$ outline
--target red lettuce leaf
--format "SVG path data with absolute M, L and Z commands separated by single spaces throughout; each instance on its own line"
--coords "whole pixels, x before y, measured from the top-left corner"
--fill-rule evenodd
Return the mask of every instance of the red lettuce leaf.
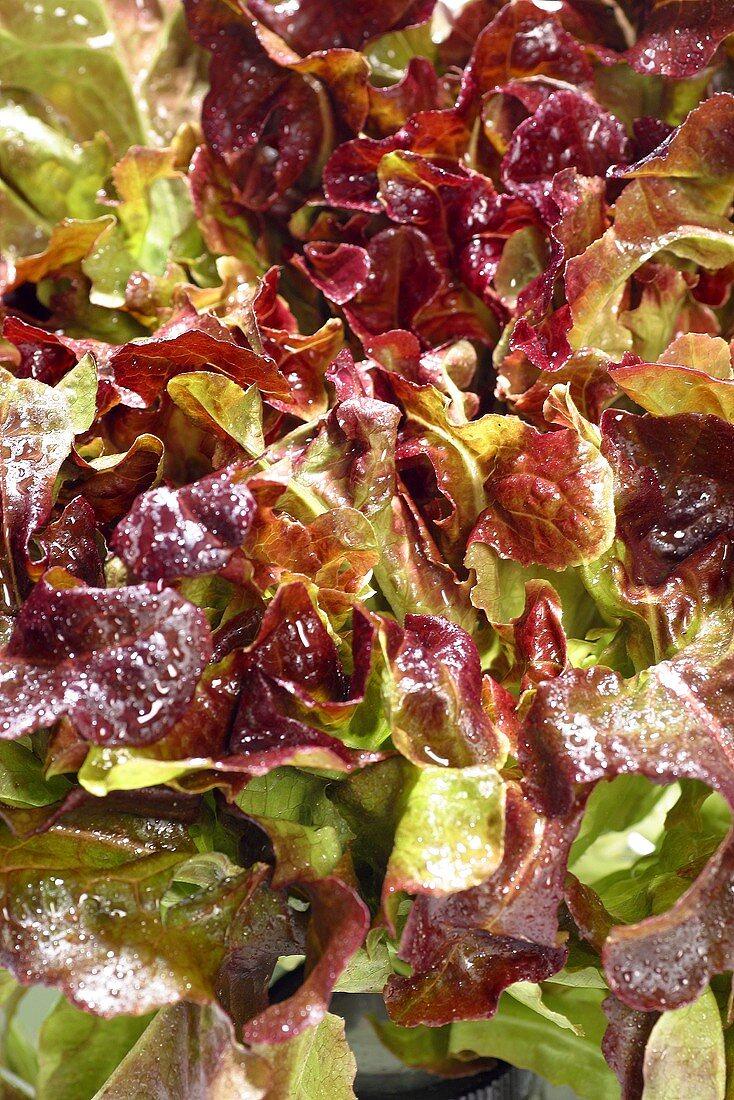
M 333 302 L 338 305 L 345 305 L 358 295 L 367 285 L 372 269 L 369 253 L 365 248 L 347 243 L 314 242 L 305 245 L 304 252 L 309 265 L 304 269 L 316 286 Z
M 734 31 L 734 14 L 726 0 L 654 0 L 647 8 L 641 31 L 636 41 L 626 53 L 627 60 L 638 72 L 678 78 L 694 76 L 708 64 L 720 42 Z
M 379 561 L 380 554 L 373 528 L 365 517 L 352 508 L 338 507 L 317 516 L 309 522 L 302 522 L 275 507 L 282 494 L 282 486 L 268 484 L 266 477 L 248 481 L 257 501 L 257 512 L 244 551 L 254 569 L 253 582 L 264 595 L 275 584 L 297 574 L 318 585 L 320 606 L 337 622 L 350 607 L 350 602 L 367 584 L 371 571 Z
M 187 0 L 186 8 L 190 33 L 198 43 L 213 53 L 213 63 L 210 72 L 210 88 L 203 105 L 202 126 L 211 151 L 226 167 L 234 185 L 234 198 L 251 210 L 267 210 L 287 191 L 310 175 L 329 144 L 335 127 L 344 126 L 354 134 L 362 128 L 368 109 L 367 80 L 368 68 L 364 58 L 351 49 L 339 48 L 336 39 L 311 50 L 305 36 L 295 28 L 304 24 L 291 11 L 283 22 L 277 9 L 268 4 L 238 11 L 217 0 Z M 253 14 L 271 27 L 258 23 Z
M 296 320 L 276 293 L 278 278 L 277 269 L 271 269 L 266 274 L 253 301 L 253 310 L 264 353 L 272 359 L 287 382 L 289 392 L 286 401 L 270 397 L 270 404 L 284 412 L 308 420 L 324 413 L 328 406 L 325 384 L 326 372 L 343 345 L 343 325 L 334 317 L 309 336 L 299 333 Z
M 331 299 L 343 305 L 352 329 L 360 336 L 378 335 L 391 329 L 402 328 L 410 330 L 417 324 L 417 315 L 428 306 L 442 284 L 442 274 L 431 245 L 424 234 L 410 226 L 397 226 L 383 230 L 371 239 L 366 250 L 350 245 L 339 245 L 336 250 L 328 246 L 307 245 L 308 273 L 315 285 L 329 297 L 334 290 L 338 296 Z
M 560 171 L 573 168 L 586 177 L 603 176 L 611 165 L 626 161 L 628 154 L 628 140 L 622 124 L 612 115 L 600 108 L 591 98 L 574 91 L 561 90 L 551 94 L 532 116 L 520 124 L 514 132 L 501 167 L 503 183 L 508 190 L 534 204 L 548 220 L 552 220 L 555 208 L 551 187 L 554 176 Z
M 722 793 L 730 805 L 734 805 L 734 782 L 728 742 L 732 694 L 731 621 L 729 612 L 711 613 L 695 640 L 676 656 L 627 681 L 604 666 L 570 671 L 540 685 L 524 728 L 522 756 L 528 776 L 528 789 L 535 802 L 551 814 L 564 815 L 574 806 L 583 788 L 616 774 L 640 772 L 659 784 L 682 778 L 698 779 Z M 730 929 L 734 850 L 730 834 L 690 888 L 667 911 L 636 924 L 614 927 L 603 949 L 604 968 L 611 990 L 634 1009 L 660 1011 L 691 1003 L 706 986 L 713 975 L 731 969 L 734 950 Z
M 238 467 L 229 467 L 180 489 L 161 487 L 138 496 L 132 509 L 116 527 L 111 544 L 113 550 L 126 564 L 134 576 L 142 580 L 154 581 L 219 572 L 245 540 L 253 519 L 254 501 L 247 487 L 237 479 Z
M 435 616 L 407 615 L 401 638 L 399 630 L 389 630 L 387 635 L 392 679 L 389 714 L 393 742 L 403 755 L 418 765 L 437 764 L 458 768 L 479 764 L 493 764 L 502 759 L 504 746 L 496 728 L 482 705 L 482 677 L 479 655 L 472 639 L 461 627 Z
M 392 135 L 383 139 L 361 138 L 342 144 L 332 154 L 324 169 L 323 182 L 325 198 L 332 206 L 371 213 L 379 212 L 377 168 L 383 156 L 396 150 L 407 150 L 427 158 L 450 170 L 454 169 L 468 147 L 471 135 L 463 114 L 455 109 L 418 112 L 408 120 L 405 126 Z
M 188 180 L 193 204 L 200 230 L 205 243 L 212 253 L 235 257 L 245 263 L 257 274 L 262 274 L 269 266 L 262 252 L 264 245 L 260 240 L 259 215 L 249 209 L 236 197 L 224 163 L 215 156 L 207 145 L 200 145 L 195 152 L 189 168 Z
M 414 153 L 395 151 L 385 155 L 378 166 L 379 198 L 392 221 L 417 226 L 429 239 L 441 264 L 450 269 L 465 283 L 469 290 L 502 313 L 498 291 L 491 285 L 498 270 L 506 241 L 521 228 L 533 225 L 536 219 L 531 208 L 507 195 L 498 195 L 490 180 L 477 173 L 451 172 Z
M 542 681 L 560 675 L 567 666 L 567 655 L 566 638 L 561 619 L 562 610 L 559 598 L 552 586 L 546 582 L 536 580 L 527 582 L 525 608 L 522 614 L 512 622 L 512 637 L 517 658 L 517 673 L 519 673 L 521 690 L 529 690 Z
M 100 470 L 74 455 L 74 467 L 69 463 L 65 469 L 69 479 L 60 488 L 59 499 L 63 502 L 73 500 L 77 495 L 83 498 L 93 509 L 97 522 L 106 530 L 129 511 L 137 497 L 160 479 L 164 461 L 164 444 L 157 436 L 143 434 L 134 439 L 128 450 L 111 457 Z
M 530 311 L 534 319 L 540 318 L 551 304 L 555 285 L 568 259 L 583 252 L 594 240 L 601 236 L 608 224 L 605 200 L 605 184 L 600 178 L 580 176 L 575 169 L 562 169 L 551 179 L 549 191 L 550 256 L 545 271 L 523 289 L 518 299 L 518 311 Z M 549 317 L 549 331 L 558 333 L 552 344 L 560 346 L 559 351 L 549 358 L 565 357 L 571 352 L 564 338 L 570 319 L 566 324 L 567 307 L 561 307 Z M 521 346 L 518 328 L 528 323 L 520 320 L 513 331 L 512 348 Z M 540 362 L 523 348 L 539 369 L 554 369 L 548 362 Z M 552 216 L 551 203 L 557 210 L 557 216 Z M 526 327 L 526 336 L 530 335 Z
M 572 32 L 581 29 L 581 22 L 571 5 L 559 4 L 559 11 L 551 12 L 529 0 L 515 0 L 500 9 L 489 24 L 481 31 L 463 75 L 459 104 L 465 106 L 476 97 L 500 87 L 511 80 L 539 76 L 554 78 L 577 87 L 591 86 L 593 80 L 593 69 L 584 49 Z M 568 22 L 571 29 L 563 25 Z
M 438 109 L 440 93 L 438 76 L 432 63 L 426 57 L 416 56 L 410 58 L 404 74 L 397 83 L 383 87 L 368 86 L 369 102 L 369 113 L 366 127 L 370 133 L 383 137 L 393 133 L 405 125 L 410 117 L 420 112 Z
M 99 744 L 146 745 L 164 736 L 192 699 L 198 679 L 212 651 L 209 630 L 204 614 L 171 590 L 158 591 L 151 585 L 106 590 L 84 587 L 60 570 L 51 573 L 36 586 L 17 617 L 11 637 L 0 658 L 4 690 L 0 702 L 0 737 L 15 739 L 67 715 L 82 736 Z
M 35 535 L 33 541 L 40 551 L 40 557 L 34 553 L 28 567 L 30 576 L 37 581 L 44 571 L 59 567 L 91 587 L 104 587 L 103 557 L 104 553 L 104 543 L 98 532 L 94 511 L 82 497 L 75 497 L 66 507 L 57 520 Z
M 159 329 L 154 336 L 128 343 L 114 350 L 108 363 L 116 384 L 124 393 L 123 402 L 139 408 L 151 405 L 164 390 L 168 380 L 178 374 L 211 367 L 243 386 L 255 383 L 266 393 L 287 398 L 288 384 L 270 358 L 259 354 L 244 345 L 244 335 L 236 329 L 229 328 L 212 315 L 201 315 L 188 305 Z
M 614 1071 L 621 1085 L 622 1100 L 635 1100 L 644 1093 L 644 1059 L 646 1044 L 658 1015 L 631 1008 L 611 994 L 602 1005 L 609 1022 L 602 1041 L 602 1050 L 608 1063 Z
M 515 412 L 541 429 L 550 427 L 544 411 L 552 388 L 557 385 L 567 385 L 569 395 L 580 414 L 592 423 L 598 424 L 604 409 L 618 394 L 618 389 L 608 371 L 605 359 L 594 352 L 583 351 L 574 353 L 557 369 L 550 367 L 541 371 L 532 383 L 518 396 L 510 392 L 507 396 Z
M 252 1044 L 281 1042 L 320 1022 L 326 1014 L 331 993 L 338 978 L 362 943 L 369 927 L 369 912 L 355 890 L 338 878 L 328 877 L 297 885 L 309 902 L 308 921 L 305 937 L 307 975 L 296 993 L 284 1001 L 271 1005 L 243 1026 L 244 1041 Z M 246 938 L 260 931 L 274 963 L 277 957 L 271 942 L 271 931 L 267 922 L 258 930 L 257 924 L 252 925 L 245 910 L 238 916 Z M 245 956 L 243 960 L 246 974 L 251 964 Z
M 413 904 L 401 941 L 401 957 L 413 967 L 411 977 L 395 976 L 389 980 L 384 996 L 392 1020 L 407 1027 L 423 1023 L 436 1026 L 458 1019 L 490 1018 L 496 1011 L 500 993 L 516 980 L 541 981 L 561 969 L 567 957 L 567 948 L 559 944 L 558 915 L 568 850 L 579 822 L 578 812 L 566 818 L 544 819 L 536 814 L 514 785 L 508 785 L 505 857 L 499 869 L 483 884 L 445 898 L 419 897 Z
M 316 90 L 297 74 L 271 60 L 258 38 L 254 21 L 241 10 L 233 10 L 220 0 L 187 0 L 186 7 L 189 30 L 196 43 L 212 51 L 211 84 L 203 105 L 202 124 L 206 139 L 214 155 L 224 163 L 235 186 L 236 196 L 246 207 L 256 210 L 267 209 L 278 197 L 298 180 L 321 146 L 323 123 Z
M 354 670 L 351 680 L 343 668 L 333 640 L 316 611 L 304 584 L 298 582 L 282 586 L 267 608 L 256 635 L 240 656 L 242 672 L 239 703 L 228 734 L 228 758 L 224 758 L 225 767 L 260 775 L 283 764 L 330 767 L 340 771 L 360 767 L 379 758 L 379 753 L 352 750 L 327 729 L 336 723 L 347 723 L 363 696 L 371 659 L 370 641 L 363 647 L 355 637 Z
M 248 648 L 248 665 L 255 668 L 282 686 L 290 687 L 297 694 L 306 695 L 316 689 L 339 697 L 346 691 L 346 678 L 342 670 L 334 641 L 315 608 L 305 585 L 298 582 L 281 587 L 273 600 L 269 603 L 255 638 Z
M 622 550 L 621 560 L 607 577 L 613 589 L 605 589 L 613 605 L 647 624 L 655 653 L 664 656 L 676 651 L 682 639 L 692 635 L 706 613 L 729 602 L 734 584 L 731 565 L 732 481 L 726 456 L 734 444 L 734 428 L 716 416 L 688 413 L 667 417 L 640 416 L 608 410 L 602 418 L 603 450 L 614 470 L 617 539 Z M 603 585 L 598 590 L 604 600 Z
M 335 47 L 362 48 L 368 41 L 391 31 L 399 30 L 426 21 L 430 16 L 436 0 L 383 0 L 379 4 L 371 0 L 358 0 L 342 12 L 336 12 L 326 0 L 299 0 L 284 10 L 266 0 L 250 0 L 250 8 L 256 17 L 284 38 L 292 48 L 303 54 Z
M 216 761 L 214 766 L 225 773 L 238 772 L 248 775 L 263 775 L 275 768 L 287 765 L 320 768 L 341 772 L 348 772 L 379 760 L 382 753 L 348 748 L 343 741 L 288 713 L 293 704 L 286 691 L 276 689 L 261 673 L 254 671 L 246 678 L 239 707 L 233 723 L 229 739 L 229 754 Z
M 54 334 L 27 323 L 16 317 L 10 316 L 5 318 L 2 328 L 3 336 L 17 348 L 19 355 L 19 363 L 15 375 L 21 378 L 34 378 L 49 385 L 55 385 L 77 362 L 77 356 L 69 344 Z
M 516 421 L 516 440 L 510 438 L 498 455 L 484 486 L 490 505 L 480 517 L 469 539 L 469 544 L 482 543 L 490 546 L 501 556 L 526 564 L 537 563 L 556 570 L 594 559 L 607 549 L 612 540 L 614 522 L 611 471 L 595 447 L 569 428 L 542 435 Z
M 696 571 L 696 564 L 688 560 L 717 541 L 730 546 L 734 517 L 734 482 L 727 458 L 734 448 L 734 427 L 717 417 L 691 413 L 670 417 L 639 416 L 611 410 L 604 414 L 602 425 L 604 436 L 603 450 L 615 470 L 617 533 L 629 550 L 632 578 L 636 583 L 654 587 L 663 583 L 682 567 Z

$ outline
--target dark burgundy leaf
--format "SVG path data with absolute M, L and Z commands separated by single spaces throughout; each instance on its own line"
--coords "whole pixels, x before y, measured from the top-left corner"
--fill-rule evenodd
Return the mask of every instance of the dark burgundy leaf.
M 350 749 L 338 738 L 309 725 L 302 719 L 288 716 L 288 711 L 293 708 L 292 701 L 284 690 L 273 686 L 264 675 L 256 671 L 248 675 L 244 684 L 239 708 L 233 722 L 229 742 L 229 754 L 221 758 L 215 765 L 224 772 L 232 771 L 254 776 L 265 774 L 277 767 L 287 766 L 319 768 L 341 772 L 349 772 L 380 760 L 383 753 Z
M 609 1022 L 602 1041 L 602 1050 L 608 1063 L 615 1073 L 621 1085 L 622 1100 L 637 1100 L 643 1094 L 644 1086 L 643 1072 L 645 1048 L 654 1024 L 659 1017 L 657 1013 L 645 1012 L 631 1008 L 611 994 L 602 1005 Z
M 436 0 L 382 0 L 378 4 L 371 0 L 354 0 L 346 9 L 337 11 L 328 0 L 296 0 L 285 8 L 273 4 L 268 0 L 250 0 L 250 9 L 264 23 L 280 35 L 300 54 L 337 47 L 362 48 L 368 41 L 392 30 L 397 30 L 426 21 L 431 14 Z
M 306 692 L 319 689 L 338 696 L 344 693 L 346 682 L 334 642 L 317 612 L 305 586 L 301 582 L 282 586 L 268 606 L 256 636 L 248 650 L 248 663 L 282 685 Z
M 181 489 L 161 487 L 140 495 L 129 513 L 117 526 L 111 544 L 113 549 L 138 579 L 151 581 L 216 572 L 223 568 L 245 540 L 253 519 L 255 504 L 245 484 L 237 481 L 238 467 L 228 467 Z
M 3 691 L 0 700 L 0 738 L 16 739 L 67 714 L 82 737 L 100 744 L 142 745 L 162 738 L 191 701 L 199 677 L 211 654 L 211 638 L 204 614 L 173 591 L 147 585 L 106 590 L 81 586 L 60 569 L 51 573 L 37 585 L 22 608 L 0 662 Z
M 318 288 L 332 301 L 338 305 L 344 305 L 353 299 L 367 284 L 371 269 L 370 257 L 366 249 L 350 244 L 343 243 L 334 245 L 325 242 L 308 244 L 303 248 L 309 264 L 304 269 Z
M 720 42 L 734 31 L 734 12 L 727 0 L 652 0 L 646 11 L 641 32 L 633 46 L 625 54 L 630 64 L 641 73 L 658 74 L 676 78 L 692 77 L 707 65 Z
M 347 312 L 350 322 L 357 333 L 378 334 L 391 329 L 402 328 L 410 330 L 419 311 L 428 305 L 441 285 L 442 277 L 429 243 L 424 235 L 411 227 L 403 226 L 384 230 L 370 241 L 368 252 L 370 268 L 365 286 L 349 301 Z
M 18 318 L 10 316 L 5 318 L 2 329 L 3 336 L 18 349 L 20 360 L 16 375 L 22 378 L 34 378 L 49 385 L 55 385 L 77 363 L 77 356 L 69 344 L 54 334 L 26 323 Z
M 716 416 L 688 413 L 670 417 L 639 416 L 610 410 L 603 416 L 604 450 L 615 470 L 617 532 L 629 550 L 633 581 L 649 586 L 659 586 L 682 569 L 696 571 L 696 565 L 689 560 L 715 542 L 730 546 L 734 531 L 734 469 L 729 458 L 734 451 L 734 428 Z
M 331 156 L 324 169 L 323 178 L 324 193 L 328 202 L 337 207 L 377 214 L 381 209 L 377 195 L 378 185 L 377 170 L 383 155 L 398 150 L 408 150 L 434 161 L 441 167 L 453 170 L 469 146 L 471 134 L 463 114 L 455 109 L 417 112 L 398 132 L 379 140 L 364 137 L 340 145 Z
M 568 342 L 567 335 L 572 323 L 568 306 L 563 306 L 552 313 L 548 319 L 537 326 L 532 326 L 527 319 L 521 318 L 516 322 L 511 338 L 511 350 L 522 352 L 537 370 L 551 372 L 559 370 L 570 358 L 572 350 Z
M 635 147 L 635 160 L 640 160 L 648 156 L 669 137 L 673 129 L 671 125 L 660 119 L 650 116 L 643 116 L 634 120 L 633 128 Z
M 400 133 L 383 139 L 360 138 L 340 145 L 331 156 L 324 169 L 323 178 L 324 193 L 328 202 L 337 207 L 369 213 L 379 213 L 381 208 L 377 195 L 378 186 L 377 169 L 381 159 L 387 153 L 406 146 L 405 138 Z
M 582 176 L 604 176 L 609 166 L 626 160 L 628 155 L 628 140 L 622 124 L 612 115 L 600 108 L 593 99 L 578 92 L 562 90 L 552 93 L 532 116 L 518 126 L 514 133 L 501 168 L 503 181 L 507 189 L 537 206 L 546 219 L 553 223 L 557 216 L 551 188 L 553 177 L 560 171 L 574 167 Z
M 63 568 L 71 575 L 94 587 L 104 587 L 103 557 L 105 544 L 98 533 L 94 511 L 82 497 L 75 497 L 66 507 L 58 519 L 36 535 L 33 541 L 39 546 L 42 557 L 33 556 L 28 568 L 29 574 L 33 579 L 38 579 L 42 572 L 57 567 Z
M 499 869 L 482 885 L 444 898 L 420 897 L 414 902 L 401 942 L 401 957 L 413 967 L 411 977 L 393 976 L 384 992 L 391 1019 L 408 1028 L 422 1023 L 434 1026 L 455 1020 L 489 1018 L 495 1013 L 501 992 L 517 980 L 542 981 L 560 969 L 567 958 L 567 948 L 559 944 L 558 909 L 562 895 L 567 855 L 578 825 L 578 812 L 562 819 L 544 819 L 536 815 L 515 786 L 508 785 L 505 857 Z
M 234 10 L 220 0 L 187 0 L 186 8 L 190 33 L 199 44 L 212 51 L 210 87 L 203 105 L 202 123 L 205 136 L 214 155 L 224 162 L 235 186 L 235 196 L 245 207 L 255 210 L 267 209 L 285 191 L 299 179 L 320 148 L 324 125 L 316 89 L 301 76 L 271 59 L 259 40 L 254 22 L 243 12 Z

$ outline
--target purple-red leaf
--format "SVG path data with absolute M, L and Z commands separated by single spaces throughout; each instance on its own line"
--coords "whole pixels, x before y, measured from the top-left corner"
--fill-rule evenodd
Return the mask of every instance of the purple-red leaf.
M 35 536 L 33 541 L 40 548 L 41 556 L 33 555 L 28 567 L 28 573 L 37 580 L 44 571 L 58 567 L 92 587 L 104 587 L 104 579 L 102 553 L 103 543 L 97 529 L 94 510 L 82 497 L 75 497 L 56 520 Z
M 291 46 L 302 54 L 334 47 L 362 48 L 369 40 L 393 30 L 398 30 L 428 20 L 436 0 L 383 0 L 378 4 L 371 0 L 357 0 L 342 12 L 336 12 L 327 0 L 296 0 L 284 10 L 266 0 L 251 0 L 250 8 L 257 17 L 288 41 Z
M 153 581 L 216 572 L 223 568 L 245 540 L 253 519 L 254 501 L 245 484 L 237 481 L 237 468 L 228 467 L 181 489 L 161 487 L 140 495 L 129 513 L 116 527 L 111 546 L 139 580 Z
M 641 31 L 636 41 L 626 54 L 629 63 L 642 74 L 659 74 L 676 78 L 692 77 L 706 66 L 721 41 L 734 32 L 734 12 L 727 0 L 654 0 L 647 8 Z
M 542 981 L 560 969 L 567 958 L 567 948 L 559 944 L 558 909 L 562 895 L 566 858 L 578 824 L 578 813 L 562 819 L 545 819 L 535 813 L 514 785 L 508 785 L 505 857 L 499 869 L 483 884 L 445 898 L 419 897 L 414 903 L 401 940 L 401 957 L 413 967 L 411 977 L 393 976 L 388 983 L 385 996 L 391 1018 L 405 1027 L 423 1023 L 435 1026 L 457 1019 L 490 1018 L 496 1011 L 500 993 L 515 981 Z
M 13 740 L 67 715 L 83 738 L 102 744 L 143 745 L 162 738 L 192 699 L 197 682 L 211 654 L 210 632 L 203 613 L 172 591 L 143 586 L 104 590 L 78 585 L 61 570 L 51 573 L 36 586 L 17 619 L 10 640 L 0 656 L 0 676 L 4 688 L 0 700 L 0 737 Z
M 67 343 L 54 334 L 27 323 L 16 317 L 10 316 L 3 321 L 2 331 L 4 338 L 14 344 L 18 351 L 20 360 L 16 376 L 23 378 L 33 378 L 53 386 L 77 363 L 77 356 Z
M 560 171 L 572 168 L 585 177 L 604 176 L 610 166 L 626 160 L 628 152 L 627 136 L 619 120 L 599 107 L 592 98 L 574 91 L 561 90 L 553 93 L 540 106 L 533 116 L 520 124 L 514 132 L 502 165 L 502 178 L 506 188 L 535 205 L 547 220 L 553 221 L 556 208 L 551 189 L 553 178 Z

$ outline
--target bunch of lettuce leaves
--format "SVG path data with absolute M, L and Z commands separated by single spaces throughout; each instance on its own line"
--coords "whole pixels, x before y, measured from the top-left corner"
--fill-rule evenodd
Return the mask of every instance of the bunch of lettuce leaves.
M 191 1100 L 219 1096 L 266 1100 L 354 1096 L 355 1064 L 332 993 L 382 993 L 389 1019 L 375 1022 L 381 1041 L 407 1064 L 455 1077 L 504 1059 L 592 1100 L 734 1097 L 734 438 L 734 6 L 724 0 L 475 0 L 448 6 L 428 0 L 184 0 L 0 0 L 0 1061 L 0 1092 L 10 1100 Z M 18 1023 L 40 984 L 59 992 L 33 1043 Z

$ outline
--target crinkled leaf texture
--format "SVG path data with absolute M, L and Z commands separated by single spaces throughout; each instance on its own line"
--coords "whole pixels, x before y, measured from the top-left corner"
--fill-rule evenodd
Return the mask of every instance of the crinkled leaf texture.
M 623 1097 L 722 1093 L 729 1030 L 724 974 L 734 968 L 731 713 L 732 652 L 734 165 L 731 4 L 719 1 L 472 0 L 456 11 L 428 0 L 249 0 L 0 0 L 0 290 L 4 340 L 0 378 L 0 958 L 23 983 L 44 982 L 65 992 L 40 1037 L 39 1100 L 69 1092 L 76 1068 L 89 1095 L 264 1100 L 353 1095 L 354 1062 L 328 1006 L 333 988 L 383 990 L 392 1020 L 381 1033 L 406 1061 L 456 1075 L 503 1056 L 597 1100 Z M 0 1038 L 0 1070 L 34 1082 L 34 1063 L 9 1022 Z M 7 1024 L 19 991 L 9 978 L 0 992 Z
M 116 528 L 111 545 L 136 577 L 149 582 L 214 572 L 223 568 L 244 541 L 252 522 L 254 503 L 246 486 L 237 480 L 237 470 L 225 469 L 177 490 L 162 487 L 138 496 L 132 509 Z
M 578 824 L 578 812 L 546 819 L 536 813 L 515 786 L 507 790 L 505 857 L 496 872 L 479 885 L 442 897 L 419 897 L 413 905 L 401 941 L 401 957 L 412 966 L 411 976 L 393 976 L 386 989 L 386 1001 L 392 1019 L 404 1026 L 444 1024 L 458 1018 L 479 1019 L 494 1015 L 501 992 L 517 980 L 540 981 L 562 968 L 568 951 L 559 941 L 558 916 L 567 854 Z
M 184 861 L 197 852 L 183 824 L 110 814 L 102 830 L 93 808 L 67 815 L 62 822 L 31 838 L 20 838 L 4 830 L 2 845 L 4 920 L 0 934 L 3 962 L 25 980 L 57 985 L 78 1006 L 100 1015 L 141 1014 L 184 998 L 205 1003 L 216 1000 L 216 976 L 226 952 L 226 931 L 239 906 L 257 884 L 259 877 L 234 866 L 207 890 L 174 906 L 163 921 L 159 905 L 178 867 Z M 59 929 L 67 930 L 60 940 Z
M 532 798 L 552 815 L 568 815 L 587 785 L 617 774 L 640 772 L 659 784 L 686 777 L 702 780 L 732 803 L 734 792 L 727 730 L 731 722 L 732 624 L 729 611 L 711 614 L 695 640 L 672 659 L 659 663 L 628 682 L 602 665 L 586 670 L 571 670 L 539 686 L 525 729 L 524 753 Z M 668 911 L 635 924 L 613 928 L 603 947 L 604 969 L 613 992 L 633 1007 L 649 1010 L 672 1009 L 692 1002 L 706 987 L 711 977 L 730 968 L 734 949 L 731 940 L 732 843 L 729 837 L 690 887 Z
M 3 692 L 0 701 L 0 736 L 13 740 L 67 715 L 83 737 L 100 744 L 146 744 L 160 739 L 183 712 L 193 696 L 197 681 L 211 654 L 210 630 L 202 612 L 170 589 L 159 590 L 145 585 L 106 590 L 85 587 L 62 570 L 55 570 L 38 583 L 16 620 L 12 633 L 0 657 Z

